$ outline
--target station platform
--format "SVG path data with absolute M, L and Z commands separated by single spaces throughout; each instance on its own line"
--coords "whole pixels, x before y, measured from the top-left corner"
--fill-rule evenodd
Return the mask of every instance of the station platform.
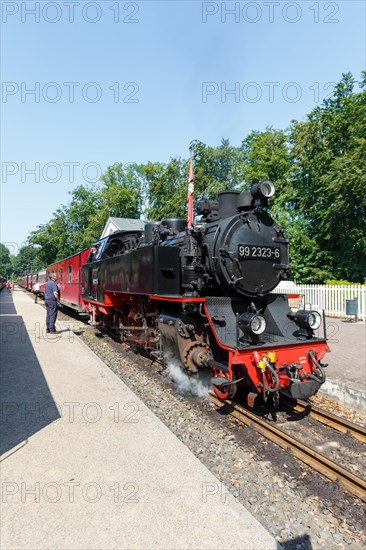
M 31 297 L 16 287 L 12 295 L 5 289 L 0 294 L 1 348 L 1 404 L 2 408 L 1 449 L 1 546 L 3 550 L 30 549 L 170 549 L 279 549 L 279 545 L 252 515 L 226 491 L 222 492 L 220 483 L 210 472 L 100 359 L 86 347 L 65 322 L 59 322 L 60 334 L 45 335 L 45 309 L 35 305 Z
M 366 415 L 366 323 L 361 321 L 357 322 L 331 318 L 327 318 L 327 330 L 328 344 L 331 351 L 324 357 L 324 362 L 329 364 L 326 370 L 327 380 L 319 392 L 335 399 L 344 405 L 352 408 Z

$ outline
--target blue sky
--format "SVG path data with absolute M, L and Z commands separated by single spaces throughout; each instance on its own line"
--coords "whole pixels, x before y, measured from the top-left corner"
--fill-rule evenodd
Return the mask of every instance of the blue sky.
M 301 119 L 328 94 L 343 72 L 351 71 L 357 79 L 365 66 L 365 3 L 361 1 L 278 1 L 256 2 L 144 1 L 52 2 L 20 2 L 3 0 L 1 36 L 2 53 L 1 154 L 2 179 L 1 208 L 1 240 L 14 252 L 36 226 L 48 220 L 59 205 L 68 201 L 70 191 L 77 185 L 97 178 L 100 171 L 116 162 L 167 161 L 175 155 L 186 156 L 191 139 L 199 139 L 210 145 L 217 145 L 224 136 L 237 146 L 252 129 L 262 130 L 268 125 L 285 129 L 292 119 Z

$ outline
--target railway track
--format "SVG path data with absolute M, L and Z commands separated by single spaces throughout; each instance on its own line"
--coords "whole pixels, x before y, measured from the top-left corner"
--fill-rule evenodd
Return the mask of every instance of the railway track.
M 329 479 L 340 482 L 348 491 L 362 500 L 366 502 L 366 481 L 328 458 L 285 432 L 274 425 L 264 420 L 245 408 L 230 400 L 222 401 L 217 398 L 211 391 L 209 395 L 210 400 L 218 407 L 245 424 L 253 428 L 262 435 L 290 452 L 296 457 L 309 466 Z M 336 415 L 332 415 L 332 423 L 336 422 Z M 343 426 L 340 431 L 344 430 Z
M 336 415 L 325 410 L 313 404 L 300 400 L 296 400 L 288 396 L 281 395 L 281 402 L 295 411 L 312 417 L 316 420 L 342 433 L 349 433 L 359 441 L 366 444 L 366 428 L 365 428 Z
M 243 423 L 252 427 L 263 436 L 289 451 L 299 459 L 329 479 L 340 482 L 349 492 L 366 502 L 366 481 L 308 446 L 271 424 L 234 402 L 229 400 L 223 402 L 216 397 L 214 393 L 210 391 L 209 396 L 211 401 L 221 409 L 225 408 L 227 413 L 231 415 Z M 343 433 L 350 433 L 362 443 L 366 443 L 366 429 L 326 411 L 314 405 L 282 395 L 281 401 L 295 411 L 309 415 L 319 421 Z M 115 341 L 115 335 L 111 335 Z

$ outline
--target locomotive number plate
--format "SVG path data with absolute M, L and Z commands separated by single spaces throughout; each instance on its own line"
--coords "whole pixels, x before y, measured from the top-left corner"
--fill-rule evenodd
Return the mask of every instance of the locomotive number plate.
M 280 262 L 280 247 L 268 246 L 244 245 L 238 245 L 238 255 L 239 259 L 247 259 L 270 260 L 276 262 Z

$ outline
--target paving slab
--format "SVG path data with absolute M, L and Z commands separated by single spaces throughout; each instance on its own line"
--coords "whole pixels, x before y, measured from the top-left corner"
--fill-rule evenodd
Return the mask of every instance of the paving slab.
M 329 365 L 326 370 L 327 378 L 326 382 L 322 387 L 322 392 L 336 399 L 346 406 L 350 406 L 366 414 L 366 323 L 361 321 L 357 322 L 346 320 L 327 318 L 327 328 L 328 344 L 332 352 L 326 355 L 324 361 Z
M 281 548 L 264 528 L 221 484 L 210 472 L 137 397 L 121 380 L 74 335 L 65 322 L 57 323 L 63 332 L 56 335 L 45 335 L 45 310 L 34 302 L 22 290 L 15 290 L 12 297 L 5 291 L 0 292 L 0 315 L 2 343 L 1 397 L 2 401 L 1 476 L 1 546 L 3 550 L 30 549 L 172 549 L 276 549 Z

